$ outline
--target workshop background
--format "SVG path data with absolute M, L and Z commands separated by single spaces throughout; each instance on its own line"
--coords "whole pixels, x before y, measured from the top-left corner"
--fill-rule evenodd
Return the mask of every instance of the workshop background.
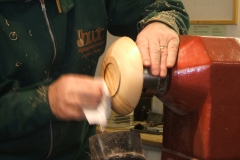
M 221 28 L 222 27 L 223 36 L 230 37 L 239 37 L 240 40 L 240 16 L 238 16 L 238 24 L 234 25 L 218 25 L 217 27 Z M 145 156 L 147 160 L 153 160 L 160 159 L 161 155 L 161 148 L 159 147 L 155 147 L 148 145 L 144 145 L 143 143 L 143 151 Z M 151 105 L 151 112 L 162 114 L 163 114 L 163 104 L 155 97 L 153 97 Z M 113 36 L 109 34 L 108 35 L 106 49 L 107 50 L 108 48 L 118 37 Z M 99 60 L 97 69 L 95 74 L 96 76 L 100 76 L 101 65 L 102 63 L 102 59 L 104 55 L 102 55 Z M 240 3 L 238 3 L 238 10 L 240 10 Z M 213 25 L 206 25 L 209 27 L 215 26 Z M 191 27 L 197 26 L 195 25 L 191 25 Z M 223 10 L 225 10 L 224 7 Z

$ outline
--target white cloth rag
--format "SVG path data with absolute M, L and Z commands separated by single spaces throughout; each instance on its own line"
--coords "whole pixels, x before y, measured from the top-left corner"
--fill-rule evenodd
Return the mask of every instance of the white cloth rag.
M 89 109 L 84 107 L 83 110 L 86 118 L 89 123 L 89 124 L 93 125 L 94 124 L 99 124 L 100 126 L 102 133 L 107 125 L 107 119 L 109 118 L 111 111 L 111 100 L 107 86 L 104 80 L 103 81 L 103 88 L 102 92 L 103 94 L 102 99 L 100 103 L 97 107 L 96 109 Z

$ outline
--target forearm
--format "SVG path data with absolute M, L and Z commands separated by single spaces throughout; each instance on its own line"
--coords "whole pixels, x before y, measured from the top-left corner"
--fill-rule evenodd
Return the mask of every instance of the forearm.
M 171 28 L 175 30 L 178 34 L 187 34 L 190 25 L 189 22 L 189 17 L 184 7 L 182 2 L 178 0 L 156 0 L 156 2 L 149 6 L 145 8 L 144 17 L 138 24 L 138 32 L 139 32 L 147 25 L 152 22 L 159 22 L 163 23 L 167 25 Z
M 32 88 L 28 88 L 20 89 L 13 90 L 6 93 L 0 97 L 0 115 L 1 119 L 0 124 L 0 140 L 4 140 L 18 137 L 37 130 L 42 127 L 47 125 L 51 121 L 55 121 L 56 119 L 52 113 L 48 101 L 48 94 L 47 96 L 48 84 L 41 84 L 43 85 L 36 86 Z
M 180 0 L 152 0 L 144 1 L 140 3 L 140 1 L 120 0 L 105 0 L 106 4 L 107 12 L 109 20 L 108 21 L 109 26 L 108 27 L 110 33 L 116 36 L 128 36 L 135 40 L 138 33 L 149 23 L 158 21 L 159 22 L 164 23 L 173 29 L 179 34 L 187 34 L 189 26 L 189 17 L 185 10 L 184 6 Z

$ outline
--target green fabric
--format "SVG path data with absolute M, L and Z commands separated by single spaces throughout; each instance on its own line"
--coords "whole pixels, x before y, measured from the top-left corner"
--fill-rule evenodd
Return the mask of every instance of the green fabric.
M 177 33 L 182 34 L 187 34 L 188 29 L 190 26 L 189 21 L 189 17 L 184 8 L 183 3 L 179 0 L 144 0 L 139 3 L 139 1 L 115 0 L 105 0 L 107 6 L 111 6 L 108 8 L 109 24 L 108 29 L 110 33 L 117 36 L 121 36 L 127 33 L 131 38 L 135 40 L 137 34 L 148 24 L 152 22 L 158 21 L 164 23 L 174 29 Z M 132 15 L 141 15 L 141 17 L 131 16 Z M 138 8 L 136 11 L 136 5 L 141 5 Z M 136 21 L 138 22 L 136 26 Z M 151 5 L 147 4 L 151 3 Z
M 74 5 L 73 0 L 60 0 L 61 5 L 63 12 L 63 13 L 67 13 L 70 9 L 74 7 Z
M 45 0 L 46 10 L 54 40 L 52 40 L 39 0 L 26 1 L 22 0 L 15 1 L 11 0 L 0 0 L 0 159 L 45 159 L 51 151 L 49 159 L 78 159 L 85 160 L 89 158 L 88 138 L 95 133 L 95 126 L 90 126 L 86 121 L 80 122 L 61 122 L 52 114 L 48 100 L 48 88 L 50 84 L 63 74 L 70 73 L 82 74 L 94 76 L 99 57 L 101 56 L 105 49 L 107 31 L 116 36 L 128 36 L 135 39 L 139 31 L 148 24 L 154 21 L 160 21 L 166 23 L 180 34 L 186 34 L 189 24 L 189 20 L 187 14 L 183 11 L 183 7 L 181 2 L 177 0 L 168 0 L 170 7 L 166 6 L 163 0 L 145 0 L 141 1 L 131 0 L 73 0 L 73 8 L 66 0 L 66 9 L 64 14 L 59 14 L 55 0 Z M 175 17 L 177 22 L 171 23 L 167 22 Z M 169 10 L 169 17 L 164 13 Z M 51 139 L 53 144 L 52 151 L 51 148 Z M 53 138 L 51 138 L 51 129 Z M 177 13 L 173 12 L 175 9 Z
M 188 33 L 188 29 L 190 26 L 190 24 L 185 22 L 189 21 L 188 14 L 187 14 L 182 2 L 177 0 L 157 0 L 153 5 L 146 7 L 147 12 L 144 13 L 144 17 L 146 17 L 138 23 L 138 31 L 139 31 L 145 27 L 148 24 L 152 22 L 160 22 L 164 23 L 173 29 L 179 34 L 186 34 Z

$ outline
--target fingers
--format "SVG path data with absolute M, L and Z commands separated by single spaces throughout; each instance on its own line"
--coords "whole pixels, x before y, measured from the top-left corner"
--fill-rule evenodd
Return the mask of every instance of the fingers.
M 168 41 L 163 38 L 162 37 L 161 42 L 158 38 L 146 39 L 141 39 L 141 34 L 137 40 L 137 44 L 140 51 L 142 58 L 144 67 L 150 67 L 151 73 L 154 77 L 155 76 L 165 77 L 167 73 L 167 68 L 166 66 L 168 54 L 168 43 L 164 43 Z M 148 63 L 145 63 L 143 62 L 147 62 Z M 162 42 L 162 44 L 159 43 Z M 161 48 L 162 47 L 164 48 Z
M 95 109 L 97 105 L 101 102 L 102 96 L 102 88 L 103 82 L 98 80 L 90 79 L 92 80 L 86 79 L 85 81 L 85 79 L 80 82 L 79 83 L 76 96 L 79 107 L 80 105 L 83 108 Z
M 53 112 L 56 117 L 60 120 L 67 121 L 73 121 L 71 120 L 78 121 L 82 121 L 86 119 L 85 116 L 84 112 L 83 112 L 82 108 L 76 107 L 72 108 L 72 106 L 65 105 L 65 107 L 59 107 L 57 108 L 58 110 L 54 112 Z M 70 108 L 68 109 L 65 108 Z M 70 109 L 71 108 L 73 109 Z
M 167 74 L 167 68 L 166 63 L 168 55 L 168 44 L 163 44 L 159 46 L 160 50 L 160 54 L 159 52 L 160 56 L 160 60 L 159 67 L 160 65 L 159 71 L 160 69 L 159 73 L 160 78 L 161 77 L 165 77 Z
M 179 43 L 179 39 L 177 38 L 175 39 L 171 39 L 173 40 L 169 41 L 168 48 L 168 54 L 167 58 L 166 67 L 170 68 L 173 67 L 176 61 L 177 57 Z
M 179 41 L 179 39 L 173 39 L 168 41 L 168 44 L 164 44 L 164 43 L 160 45 L 160 72 L 159 76 L 161 77 L 165 77 L 167 74 L 167 72 L 168 68 L 172 68 L 174 65 L 176 61 L 177 57 Z
M 176 61 L 178 50 L 179 42 L 179 38 L 177 33 L 173 30 L 164 24 L 157 22 L 153 22 L 147 26 L 141 31 L 137 37 L 137 45 L 140 51 L 142 58 L 144 67 L 148 67 L 150 66 L 151 73 L 153 76 L 157 76 L 164 77 L 167 75 L 167 69 L 173 67 Z
M 158 76 L 160 72 L 159 68 L 160 64 L 161 57 L 162 59 L 160 52 L 159 42 L 157 40 L 153 41 L 149 41 L 149 50 L 151 65 L 151 69 L 150 67 L 152 75 L 157 76 Z
M 82 76 L 70 74 L 71 75 L 66 75 L 62 76 L 52 84 L 50 86 L 48 92 L 49 101 L 50 107 L 53 113 L 58 119 L 63 120 L 67 120 L 65 121 L 72 120 L 80 121 L 86 118 L 85 117 L 85 116 L 82 109 L 85 108 L 95 109 L 99 104 L 102 98 L 102 94 L 103 82 L 99 80 L 95 80 L 94 78 L 86 76 Z
M 149 67 L 151 63 L 150 56 L 149 54 L 145 54 L 143 53 L 148 53 L 149 51 L 148 45 L 149 47 L 148 40 L 144 38 L 143 38 L 141 38 L 141 35 L 140 37 L 139 35 L 140 39 L 139 37 L 136 42 L 137 43 L 139 50 L 141 54 L 143 66 L 148 67 Z M 142 37 L 145 37 L 143 35 Z

